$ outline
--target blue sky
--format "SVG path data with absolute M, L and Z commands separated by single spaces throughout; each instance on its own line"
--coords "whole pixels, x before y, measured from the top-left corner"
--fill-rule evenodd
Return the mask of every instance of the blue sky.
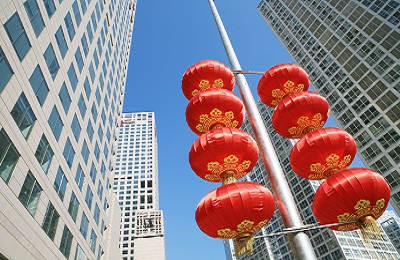
M 219 185 L 207 182 L 197 177 L 192 171 L 188 162 L 188 154 L 191 146 L 198 136 L 191 132 L 185 121 L 185 112 L 188 102 L 181 90 L 181 81 L 183 73 L 192 65 L 202 60 L 209 59 L 219 60 L 229 66 L 223 47 L 208 4 L 208 0 L 171 0 L 167 1 L 153 0 L 138 0 L 131 50 L 123 112 L 155 111 L 159 154 L 159 189 L 160 207 L 164 212 L 166 248 L 167 260 L 199 259 L 216 260 L 225 258 L 222 241 L 208 237 L 199 230 L 194 218 L 195 209 L 202 197 Z M 293 62 L 290 57 L 256 9 L 260 0 L 215 0 L 216 4 L 239 60 L 243 69 L 258 71 L 265 71 L 276 64 Z M 256 89 L 260 75 L 248 75 L 247 79 L 255 98 L 259 100 Z

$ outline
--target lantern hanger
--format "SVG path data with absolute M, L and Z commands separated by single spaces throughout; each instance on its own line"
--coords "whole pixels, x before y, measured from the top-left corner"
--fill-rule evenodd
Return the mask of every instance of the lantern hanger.
M 355 223 L 361 223 L 361 220 L 351 220 L 353 221 L 335 223 L 327 224 L 318 224 L 320 223 L 306 225 L 300 226 L 302 227 L 297 227 L 282 229 L 282 231 L 280 232 L 271 233 L 266 235 L 258 236 L 254 236 L 254 238 L 260 238 L 271 237 L 275 236 L 284 235 L 301 231 L 306 231 L 318 229 L 327 228 L 337 226 L 350 224 Z
M 265 72 L 252 71 L 248 70 L 234 69 L 231 70 L 233 74 L 256 74 L 263 75 Z

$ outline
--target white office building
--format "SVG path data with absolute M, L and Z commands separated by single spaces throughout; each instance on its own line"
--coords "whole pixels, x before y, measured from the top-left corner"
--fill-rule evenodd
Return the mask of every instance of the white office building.
M 344 232 L 334 231 L 327 228 L 305 231 L 309 237 L 316 256 L 318 260 L 359 259 L 400 259 L 400 257 L 390 240 L 381 228 L 382 240 L 374 240 L 370 243 L 364 242 L 359 231 Z M 298 176 L 293 172 L 289 163 L 289 158 L 291 150 L 296 141 L 284 138 L 275 132 L 272 126 L 272 115 L 273 109 L 259 102 L 258 107 L 274 146 L 276 152 L 292 193 L 299 212 L 304 224 L 313 224 L 318 223 L 311 210 L 314 194 L 321 181 L 311 181 Z M 240 260 L 277 259 L 295 259 L 291 246 L 286 235 L 280 235 L 268 237 L 267 236 L 274 233 L 282 231 L 285 227 L 278 209 L 276 209 L 275 213 L 269 223 L 254 235 L 266 237 L 255 238 L 253 255 L 245 255 L 238 257 L 234 256 L 233 241 L 224 241 L 225 251 L 227 254 L 227 259 Z M 260 158 L 253 170 L 246 176 L 247 180 L 262 184 L 272 190 L 262 161 Z M 242 127 L 246 131 L 252 134 L 252 130 L 247 118 Z
M 331 107 L 331 113 L 338 125 L 353 135 L 357 143 L 358 154 L 365 165 L 377 171 L 385 177 L 391 188 L 391 204 L 400 215 L 400 63 L 400 5 L 399 1 L 383 0 L 262 0 L 258 6 L 258 10 L 294 60 L 309 73 L 314 90 L 326 97 Z
M 395 214 L 395 212 L 391 210 L 387 210 L 378 220 L 384 230 L 394 246 L 400 254 L 400 218 L 399 216 Z
M 116 163 L 114 183 L 114 191 L 117 195 L 119 200 L 119 205 L 122 212 L 119 243 L 121 253 L 124 260 L 161 260 L 165 259 L 165 247 L 163 213 L 159 208 L 158 181 L 158 157 L 156 127 L 154 112 L 139 112 L 137 113 L 127 113 L 122 115 L 116 158 Z
M 0 7 L 0 219 L 0 259 L 121 259 L 117 244 L 119 229 L 120 210 L 110 188 L 114 177 L 113 161 L 124 94 L 136 0 L 0 0 Z

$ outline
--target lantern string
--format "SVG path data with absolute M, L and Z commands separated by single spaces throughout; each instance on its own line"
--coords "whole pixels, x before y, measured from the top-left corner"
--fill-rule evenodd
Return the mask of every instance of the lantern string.
M 358 220 L 354 220 L 352 221 L 335 223 L 327 224 L 322 224 L 318 223 L 314 224 L 299 226 L 301 227 L 296 227 L 284 229 L 280 232 L 271 233 L 266 235 L 258 236 L 254 236 L 254 238 L 262 238 L 276 236 L 299 232 L 301 231 L 305 231 L 317 229 L 327 228 L 337 226 L 351 224 L 355 223 L 359 223 L 362 221 Z
M 252 71 L 248 70 L 232 70 L 231 69 L 232 73 L 237 74 L 256 74 L 263 75 L 265 72 Z

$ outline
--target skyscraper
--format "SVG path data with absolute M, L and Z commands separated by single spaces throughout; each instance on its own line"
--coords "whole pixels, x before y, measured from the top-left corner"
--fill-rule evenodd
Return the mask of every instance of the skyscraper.
M 120 240 L 120 249 L 124 260 L 134 260 L 154 259 L 161 260 L 165 259 L 165 248 L 164 233 L 163 212 L 159 210 L 158 187 L 158 159 L 156 128 L 154 112 L 139 112 L 137 113 L 128 113 L 122 115 L 116 158 L 116 163 L 114 183 L 114 192 L 118 195 L 119 203 L 122 212 Z
M 400 256 L 383 230 L 381 230 L 383 240 L 375 240 L 370 243 L 364 242 L 359 231 L 344 232 L 334 231 L 326 228 L 307 231 L 312 245 L 317 258 L 322 260 L 333 259 L 399 259 Z M 319 181 L 311 181 L 300 177 L 293 172 L 289 163 L 289 156 L 295 141 L 281 137 L 272 127 L 272 115 L 273 109 L 259 102 L 258 107 L 279 159 L 280 163 L 285 175 L 304 224 L 313 224 L 318 223 L 311 210 L 314 194 L 320 183 Z M 227 259 L 237 260 L 274 259 L 295 259 L 291 247 L 288 240 L 287 235 L 276 235 L 278 236 L 256 238 L 253 244 L 254 248 L 253 255 L 239 257 L 235 258 L 232 241 L 224 241 L 225 251 L 227 255 Z M 253 170 L 246 176 L 247 180 L 263 184 L 271 190 L 271 186 L 261 159 L 260 158 Z M 264 236 L 279 232 L 285 228 L 281 217 L 277 209 L 274 215 L 268 224 L 255 234 L 255 236 Z M 242 127 L 246 131 L 252 134 L 252 130 L 247 118 Z
M 262 0 L 258 6 L 258 10 L 295 61 L 309 73 L 313 89 L 326 97 L 331 107 L 331 113 L 338 125 L 352 134 L 357 142 L 359 156 L 367 167 L 374 169 L 385 177 L 391 188 L 391 204 L 400 215 L 400 66 L 399 62 L 400 54 L 400 5 L 398 1 L 327 0 L 316 1 L 306 0 Z
M 400 217 L 396 216 L 393 211 L 389 210 L 387 210 L 378 220 L 382 227 L 385 231 L 387 235 L 390 239 L 392 243 L 399 253 L 400 255 Z
M 120 214 L 118 205 L 109 189 L 114 175 L 113 161 L 119 116 L 122 106 L 136 1 L 132 0 L 1 0 L 0 5 L 0 123 L 0 235 L 0 259 L 121 259 L 118 247 L 113 241 L 118 239 L 114 228 L 115 216 Z

